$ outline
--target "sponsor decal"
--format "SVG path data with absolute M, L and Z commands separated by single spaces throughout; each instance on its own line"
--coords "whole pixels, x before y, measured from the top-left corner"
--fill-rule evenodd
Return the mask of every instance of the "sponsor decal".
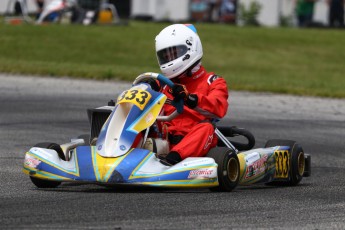
M 215 177 L 213 175 L 215 171 L 214 169 L 196 169 L 198 170 L 193 170 L 189 172 L 188 178 L 211 178 Z
M 247 164 L 251 164 L 256 161 L 260 159 L 260 154 L 258 152 L 255 152 L 251 153 L 245 156 L 245 160 Z
M 193 79 L 197 79 L 205 73 L 205 71 L 202 71 L 202 72 L 193 77 Z
M 190 57 L 190 55 L 188 54 L 186 54 L 183 59 L 182 61 L 188 60 Z
M 184 66 L 182 65 L 179 66 L 174 69 L 173 68 L 173 72 L 175 72 L 182 68 Z
M 192 38 L 191 36 L 190 40 L 186 40 L 186 44 L 190 46 L 192 46 L 192 45 L 191 41 L 189 41 L 193 39 Z
M 213 135 L 210 135 L 208 138 L 206 143 L 204 147 L 204 150 L 208 148 L 209 146 L 210 145 L 211 145 L 213 139 Z
M 259 159 L 255 161 L 251 164 L 248 165 L 246 169 L 245 175 L 245 179 L 246 179 L 257 176 L 265 172 L 267 168 L 267 164 L 266 163 L 268 157 L 266 154 Z
M 27 155 L 25 156 L 24 165 L 25 165 L 32 168 L 37 168 L 37 167 L 41 162 L 41 161 L 29 155 Z

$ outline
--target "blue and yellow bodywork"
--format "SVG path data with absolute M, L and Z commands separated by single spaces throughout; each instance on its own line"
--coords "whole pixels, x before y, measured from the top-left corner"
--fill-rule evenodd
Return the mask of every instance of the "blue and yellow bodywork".
M 122 156 L 113 158 L 103 157 L 97 153 L 96 146 L 79 146 L 73 150 L 70 161 L 66 162 L 59 158 L 54 150 L 39 148 L 35 147 L 26 153 L 23 172 L 31 176 L 46 180 L 61 181 L 68 181 L 105 184 L 127 184 L 149 186 L 178 187 L 209 187 L 218 186 L 217 171 L 217 164 L 210 158 L 203 159 L 202 161 L 198 158 L 189 158 L 182 162 L 172 167 L 165 166 L 160 163 L 153 152 L 145 149 L 132 149 Z M 192 172 L 200 172 L 198 174 Z
M 265 148 L 260 148 L 242 152 L 237 155 L 239 159 L 240 165 L 240 176 L 239 185 L 248 185 L 262 183 L 267 183 L 273 181 L 290 181 L 291 157 L 290 146 L 275 146 L 277 147 Z

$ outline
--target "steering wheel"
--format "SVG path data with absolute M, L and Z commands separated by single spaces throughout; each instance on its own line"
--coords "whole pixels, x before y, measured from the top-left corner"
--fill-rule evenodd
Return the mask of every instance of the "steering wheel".
M 172 81 L 163 75 L 158 73 L 148 72 L 141 74 L 134 80 L 133 85 L 135 85 L 147 79 L 153 79 L 158 80 L 161 84 L 162 85 L 168 85 L 171 89 L 175 85 Z M 157 120 L 165 121 L 169 121 L 171 120 L 183 112 L 183 108 L 184 104 L 183 99 L 177 100 L 179 101 L 174 100 L 172 104 L 176 109 L 175 111 L 168 116 L 159 116 L 158 115 Z

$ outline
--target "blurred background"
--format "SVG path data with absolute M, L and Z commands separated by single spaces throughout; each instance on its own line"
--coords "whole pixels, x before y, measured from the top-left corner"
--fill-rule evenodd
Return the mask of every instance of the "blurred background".
M 37 15 L 48 9 L 52 10 L 59 11 L 59 16 L 64 18 L 66 23 L 68 21 L 77 22 L 83 22 L 86 16 L 93 17 L 94 22 L 97 21 L 105 23 L 113 19 L 117 20 L 116 16 L 123 19 L 137 19 L 157 21 L 166 21 L 179 22 L 183 21 L 214 22 L 227 23 L 241 25 L 248 23 L 249 20 L 257 20 L 253 22 L 263 26 L 298 26 L 299 5 L 307 4 L 312 5 L 311 20 L 308 26 L 327 26 L 331 24 L 331 20 L 332 8 L 339 8 L 344 7 L 344 0 L 173 0 L 175 1 L 167 0 L 2 0 L 0 3 L 0 14 L 9 16 L 12 15 Z M 57 14 L 45 19 L 47 21 L 51 20 L 56 20 Z M 305 11 L 308 11 L 308 6 L 303 6 Z M 341 12 L 341 8 L 337 11 Z
M 202 65 L 226 79 L 231 90 L 263 91 L 302 95 L 345 98 L 344 84 L 345 60 L 344 0 L 126 0 L 0 0 L 0 73 L 25 74 L 61 77 L 59 76 L 99 79 L 112 79 L 130 81 L 143 72 L 159 72 L 154 49 L 154 38 L 163 28 L 172 23 L 194 23 L 202 40 L 204 53 Z

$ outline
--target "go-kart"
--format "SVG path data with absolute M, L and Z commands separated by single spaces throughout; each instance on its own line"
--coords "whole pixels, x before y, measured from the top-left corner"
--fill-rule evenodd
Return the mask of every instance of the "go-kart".
M 116 102 L 112 101 L 106 106 L 87 110 L 91 127 L 90 134 L 83 135 L 64 144 L 48 143 L 40 143 L 31 148 L 25 155 L 23 171 L 29 176 L 34 184 L 40 188 L 55 188 L 63 182 L 97 183 L 95 184 L 117 186 L 130 185 L 183 188 L 209 188 L 213 191 L 231 191 L 238 185 L 249 185 L 259 183 L 279 185 L 296 185 L 301 181 L 303 176 L 310 176 L 310 168 L 311 159 L 295 141 L 285 140 L 269 140 L 263 148 L 252 149 L 255 144 L 255 137 L 247 130 L 242 128 L 222 126 L 216 126 L 215 132 L 219 139 L 218 146 L 210 150 L 206 157 L 193 157 L 187 158 L 174 165 L 169 165 L 165 163 L 151 150 L 142 147 L 147 139 L 149 131 L 159 121 L 170 121 L 183 112 L 183 101 L 173 101 L 173 105 L 176 109 L 173 113 L 167 116 L 160 116 L 161 110 L 167 99 L 163 93 L 155 91 L 145 81 L 149 79 L 154 79 L 159 81 L 161 85 L 175 86 L 172 81 L 160 74 L 154 73 L 145 73 L 138 76 L 133 83 L 132 87 L 119 95 Z M 240 141 L 235 138 L 239 136 L 245 139 Z

